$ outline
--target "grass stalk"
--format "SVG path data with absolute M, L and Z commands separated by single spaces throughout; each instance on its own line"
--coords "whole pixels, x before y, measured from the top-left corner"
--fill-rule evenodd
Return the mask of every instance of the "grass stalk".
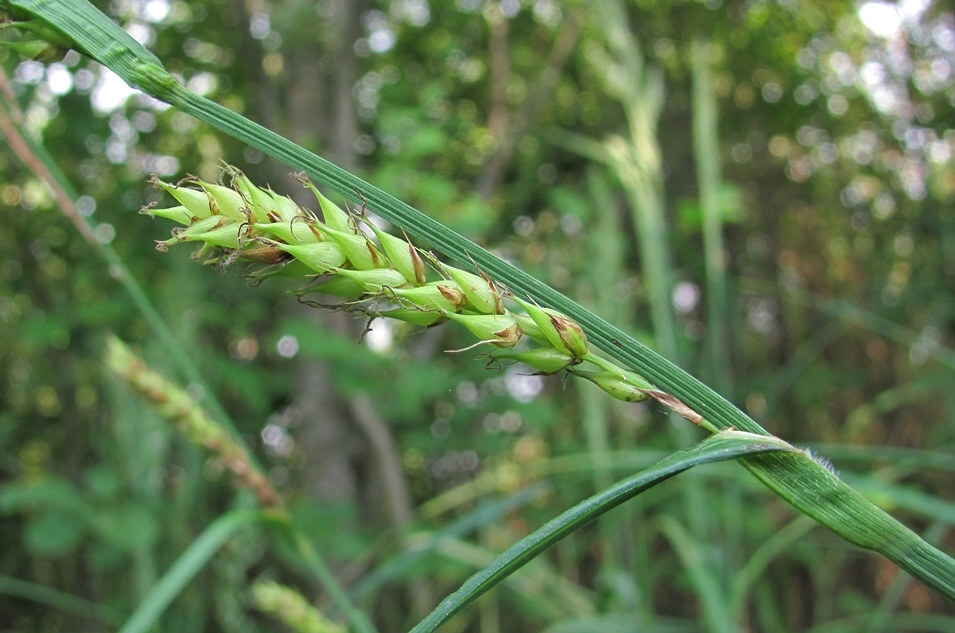
M 731 355 L 731 330 L 726 316 L 731 314 L 726 275 L 726 258 L 719 195 L 720 186 L 717 107 L 709 65 L 709 56 L 706 42 L 696 41 L 691 49 L 693 84 L 693 146 L 703 224 L 703 248 L 706 274 L 707 352 L 709 382 L 723 393 L 732 393 L 733 385 Z
M 592 51 L 592 65 L 603 74 L 605 89 L 621 102 L 628 122 L 629 136 L 612 138 L 605 143 L 607 164 L 620 182 L 627 196 L 634 230 L 634 239 L 640 255 L 642 279 L 646 288 L 656 349 L 664 356 L 680 363 L 681 351 L 672 304 L 674 282 L 673 261 L 670 252 L 663 189 L 663 163 L 657 128 L 665 97 L 662 71 L 645 63 L 638 41 L 628 26 L 624 5 L 617 0 L 603 0 L 596 11 L 606 41 L 607 51 Z M 682 489 L 683 514 L 695 541 L 708 541 L 715 532 L 715 512 L 700 511 L 708 501 L 698 483 L 691 480 Z M 702 566 L 689 575 L 700 595 L 709 596 L 716 589 Z M 692 442 L 692 430 L 684 424 L 676 424 L 672 431 L 680 446 Z M 721 630 L 716 619 L 710 619 L 710 624 Z
M 693 123 L 693 145 L 702 220 L 703 253 L 705 266 L 706 348 L 704 370 L 710 384 L 723 394 L 732 395 L 734 386 L 731 352 L 733 345 L 733 332 L 727 316 L 732 314 L 727 287 L 727 258 L 723 237 L 723 223 L 719 199 L 720 179 L 720 154 L 718 140 L 718 121 L 716 97 L 713 88 L 707 44 L 697 39 L 691 48 Z M 716 502 L 721 508 L 721 536 L 723 560 L 731 564 L 717 564 L 715 573 L 722 569 L 723 583 L 728 588 L 732 582 L 732 571 L 741 559 L 740 522 L 746 513 L 739 487 L 730 485 Z
M 615 291 L 619 280 L 624 277 L 625 247 L 617 211 L 606 176 L 596 169 L 589 169 L 587 176 L 587 189 L 592 202 L 590 206 L 592 215 L 587 222 L 591 229 L 586 237 L 590 263 L 583 272 L 583 283 L 577 285 L 581 296 L 590 296 L 595 312 L 620 317 L 626 310 L 620 308 Z M 582 426 L 594 466 L 594 483 L 597 490 L 607 488 L 613 480 L 609 455 L 612 444 L 622 451 L 627 448 L 628 440 L 617 433 L 611 440 L 610 425 L 614 410 L 610 403 L 587 385 L 578 385 Z M 602 573 L 611 575 L 625 569 L 629 578 L 636 582 L 646 579 L 646 575 L 636 574 L 636 552 L 645 552 L 648 547 L 645 538 L 634 539 L 625 526 L 639 523 L 638 509 L 628 505 L 616 513 L 613 519 L 600 522 L 601 545 L 604 550 Z M 646 597 L 650 588 L 644 583 L 639 594 Z

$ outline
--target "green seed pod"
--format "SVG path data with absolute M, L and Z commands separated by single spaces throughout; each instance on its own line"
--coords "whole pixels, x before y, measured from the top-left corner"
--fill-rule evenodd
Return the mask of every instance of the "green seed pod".
M 492 314 L 503 315 L 505 312 L 500 294 L 493 282 L 488 279 L 457 268 L 441 264 L 441 270 L 450 276 L 460 287 L 476 311 L 482 314 Z
M 212 212 L 237 221 L 242 222 L 247 221 L 248 217 L 243 211 L 247 206 L 241 195 L 236 191 L 231 188 L 221 185 L 205 182 L 197 179 L 196 184 L 208 193 L 211 203 Z M 264 218 L 260 221 L 265 221 L 268 219 Z
M 229 221 L 223 217 L 214 215 L 198 220 L 188 227 L 184 229 L 177 229 L 173 231 L 174 235 L 171 239 L 157 242 L 157 249 L 161 251 L 167 251 L 168 247 L 186 241 L 196 241 L 196 236 L 204 235 L 208 233 L 219 229 L 225 226 L 231 227 L 233 234 L 238 236 L 238 224 Z
M 203 248 L 210 247 L 217 247 L 229 249 L 238 249 L 243 241 L 245 230 L 241 225 L 233 222 L 227 222 L 222 225 L 202 233 L 183 232 L 174 239 L 180 242 L 186 241 L 203 242 Z
M 274 198 L 266 191 L 261 189 L 255 185 L 239 170 L 228 165 L 226 169 L 233 176 L 233 185 L 237 191 L 244 199 L 246 207 L 250 210 L 255 221 L 261 223 L 273 221 L 279 217 Z
M 140 209 L 140 214 L 147 215 L 151 217 L 160 217 L 171 220 L 183 225 L 188 226 L 194 222 L 197 218 L 191 214 L 185 206 L 181 205 L 164 209 L 157 209 L 149 206 L 145 206 Z
M 47 64 L 59 61 L 69 52 L 69 48 L 63 48 L 49 43 L 43 40 L 23 40 L 19 41 L 4 41 L 0 42 L 0 48 L 7 48 L 16 52 L 25 58 Z M 16 22 L 17 27 L 23 22 Z
M 277 218 L 272 219 L 276 221 L 287 222 L 291 222 L 299 218 L 305 217 L 300 207 L 292 200 L 286 196 L 282 196 L 267 188 L 267 193 L 272 197 Z
M 396 298 L 413 305 L 422 310 L 427 310 L 443 312 L 459 312 L 467 302 L 465 295 L 455 286 L 447 282 L 430 282 L 421 286 L 406 288 L 392 288 L 390 293 Z
M 585 334 L 580 326 L 564 315 L 554 310 L 541 307 L 513 296 L 510 298 L 523 308 L 535 323 L 546 342 L 559 351 L 569 354 L 576 358 L 581 359 L 588 353 L 588 348 Z
M 616 370 L 604 370 L 594 371 L 584 370 L 573 368 L 568 371 L 592 382 L 616 399 L 633 403 L 644 401 L 651 397 L 646 391 L 654 389 L 652 385 L 640 376 L 634 373 L 622 369 Z
M 234 257 L 269 265 L 280 264 L 293 260 L 292 255 L 274 245 L 262 242 L 258 240 L 246 240 L 240 243 L 240 248 L 234 253 Z
M 380 229 L 371 221 L 364 222 L 375 234 L 390 262 L 392 267 L 401 272 L 407 279 L 420 284 L 425 283 L 427 279 L 424 264 L 416 249 L 407 241 L 385 232 Z
M 321 241 L 319 229 L 314 226 L 301 215 L 299 220 L 284 221 L 254 224 L 255 231 L 265 234 L 291 244 L 303 244 Z
M 578 359 L 582 359 L 589 351 L 586 336 L 581 326 L 567 316 L 550 309 L 544 309 L 550 318 L 552 326 L 557 330 L 558 334 L 566 349 L 571 355 Z
M 155 186 L 161 188 L 169 193 L 187 209 L 192 217 L 196 219 L 201 219 L 209 217 L 212 213 L 209 196 L 206 192 L 170 184 L 160 180 L 154 175 L 150 177 L 149 182 Z
M 506 312 L 511 316 L 519 323 L 522 329 L 523 333 L 536 342 L 545 345 L 550 346 L 549 342 L 535 322 L 531 317 L 525 314 L 520 314 L 512 312 Z
M 547 375 L 557 373 L 571 366 L 582 362 L 572 356 L 549 347 L 541 347 L 521 352 L 512 352 L 494 353 L 493 358 L 498 360 L 503 359 L 521 362 L 538 371 L 538 373 Z
M 424 327 L 429 327 L 447 321 L 447 317 L 440 312 L 424 310 L 420 310 L 412 308 L 395 308 L 387 310 L 374 313 L 376 316 L 395 319 L 401 321 L 417 326 Z
M 284 244 L 267 240 L 268 243 L 288 253 L 314 271 L 321 273 L 326 273 L 336 270 L 345 263 L 346 258 L 341 248 L 335 242 L 318 242 L 303 244 Z
M 334 272 L 344 277 L 352 280 L 358 283 L 367 293 L 374 294 L 380 294 L 386 289 L 399 289 L 405 286 L 409 283 L 405 277 L 399 272 L 393 269 L 383 268 L 363 270 L 353 270 L 338 268 Z
M 342 276 L 337 275 L 328 278 L 320 283 L 294 292 L 299 298 L 312 294 L 325 294 L 340 297 L 348 301 L 358 300 L 367 294 L 365 289 L 355 280 Z
M 345 233 L 354 233 L 350 214 L 336 205 L 328 199 L 316 189 L 303 172 L 296 175 L 299 181 L 314 194 L 320 206 L 325 224 L 332 228 Z
M 443 314 L 451 320 L 461 324 L 468 329 L 480 339 L 479 343 L 490 343 L 501 348 L 513 347 L 520 339 L 522 334 L 519 324 L 510 315 L 492 314 L 473 314 L 469 315 L 447 312 Z
M 364 270 L 383 267 L 387 262 L 374 244 L 363 235 L 357 235 L 351 232 L 342 232 L 331 227 L 325 227 L 324 234 L 328 239 L 337 243 L 345 254 L 348 260 L 356 270 Z
M 301 279 L 314 274 L 314 271 L 302 262 L 296 259 L 291 260 L 253 271 L 245 275 L 250 281 L 252 285 L 257 285 L 268 278 L 275 277 L 281 277 Z

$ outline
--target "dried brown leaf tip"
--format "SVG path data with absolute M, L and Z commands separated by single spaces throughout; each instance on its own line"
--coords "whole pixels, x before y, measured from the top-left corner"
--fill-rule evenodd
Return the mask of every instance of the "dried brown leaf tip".
M 704 419 L 701 415 L 677 398 L 667 393 L 657 390 L 645 390 L 646 394 L 678 415 L 698 426 L 702 426 Z

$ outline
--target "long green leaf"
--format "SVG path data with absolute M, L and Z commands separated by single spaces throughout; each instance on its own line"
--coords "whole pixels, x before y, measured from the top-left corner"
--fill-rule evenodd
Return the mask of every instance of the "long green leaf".
M 241 529 L 263 519 L 265 512 L 260 510 L 253 511 L 236 511 L 222 516 L 213 523 L 196 539 L 152 588 L 120 630 L 120 633 L 146 633 L 156 622 L 169 605 L 224 544 Z
M 722 431 L 690 448 L 670 455 L 653 466 L 619 482 L 571 508 L 515 544 L 493 561 L 493 563 L 467 580 L 459 589 L 447 598 L 424 620 L 413 629 L 411 633 L 424 633 L 433 631 L 477 598 L 538 555 L 568 535 L 615 507 L 657 484 L 694 466 L 772 451 L 795 452 L 792 446 L 776 438 L 735 431 Z
M 592 343 L 614 359 L 642 375 L 704 417 L 718 429 L 736 429 L 762 435 L 770 434 L 713 390 L 617 328 L 541 282 L 385 192 L 257 124 L 191 92 L 166 71 L 156 57 L 86 0 L 0 0 L 0 6 L 20 15 L 33 16 L 74 43 L 74 47 L 113 70 L 130 85 L 201 120 L 326 184 L 338 193 L 355 201 L 362 194 L 375 211 L 411 236 L 462 262 L 472 261 L 486 273 L 521 295 L 567 314 L 583 327 Z M 775 453 L 741 457 L 740 462 L 757 478 L 798 509 L 859 547 L 878 551 L 950 599 L 955 601 L 955 561 L 869 502 L 814 459 L 802 453 Z
M 14 596 L 44 605 L 49 608 L 82 615 L 85 617 L 94 618 L 114 627 L 122 622 L 122 614 L 114 609 L 98 603 L 50 587 L 19 579 L 0 575 L 0 595 Z

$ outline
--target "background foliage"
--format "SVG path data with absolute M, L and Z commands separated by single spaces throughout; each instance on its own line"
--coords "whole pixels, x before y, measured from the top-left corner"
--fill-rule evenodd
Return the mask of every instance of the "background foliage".
M 729 2 L 631 2 L 621 15 L 636 39 L 637 57 L 627 58 L 586 4 L 547 2 L 180 2 L 119 0 L 103 5 L 192 88 L 328 157 L 487 246 L 627 329 L 711 383 L 774 433 L 830 457 L 845 478 L 951 552 L 951 272 L 955 23 L 939 3 Z M 445 354 L 470 342 L 449 327 L 423 332 L 377 326 L 361 345 L 362 322 L 301 308 L 278 281 L 251 290 L 240 276 L 199 269 L 184 252 L 156 253 L 157 226 L 135 212 L 160 197 L 145 176 L 218 178 L 221 160 L 238 165 L 255 181 L 296 196 L 300 188 L 284 168 L 152 100 L 124 93 L 113 78 L 74 53 L 48 66 L 0 51 L 13 98 L 3 110 L 22 119 L 80 193 L 78 209 L 147 289 L 315 542 L 383 631 L 406 629 L 494 553 L 601 486 L 695 437 L 652 406 L 608 404 L 589 386 L 486 368 L 467 354 Z M 52 631 L 114 628 L 197 535 L 224 512 L 250 502 L 230 488 L 222 466 L 153 416 L 100 366 L 106 331 L 136 344 L 156 370 L 176 374 L 143 317 L 23 163 L 0 151 L 3 263 L 0 267 L 0 448 L 2 532 L 0 616 L 10 630 Z M 923 587 L 907 583 L 890 563 L 851 548 L 805 522 L 734 467 L 709 467 L 649 493 L 577 535 L 447 626 L 460 629 L 697 630 L 701 586 L 738 600 L 740 626 L 761 630 L 926 630 L 952 608 Z M 291 585 L 336 615 L 290 551 L 265 546 L 268 535 L 252 528 L 223 550 L 164 615 L 163 630 L 274 630 L 280 625 L 253 607 L 250 583 L 273 579 Z M 706 269 L 699 174 L 706 160 L 720 167 L 719 204 L 728 287 L 723 330 L 715 327 Z M 693 43 L 704 46 L 719 110 L 719 150 L 694 156 Z M 666 212 L 666 268 L 650 269 L 633 208 L 634 190 Z M 643 184 L 635 190 L 613 152 L 622 142 Z M 658 122 L 652 122 L 654 86 L 664 87 Z M 654 310 L 669 313 L 666 333 Z M 666 306 L 652 294 L 662 284 Z

